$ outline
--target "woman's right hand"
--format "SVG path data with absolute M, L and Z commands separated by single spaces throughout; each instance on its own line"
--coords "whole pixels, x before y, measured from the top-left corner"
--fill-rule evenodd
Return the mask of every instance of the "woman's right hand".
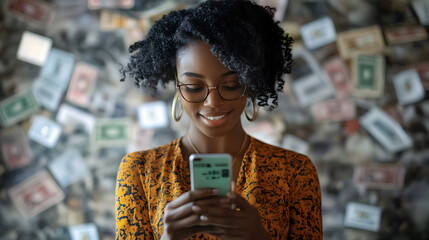
M 206 188 L 204 189 L 198 189 L 186 192 L 166 205 L 164 212 L 164 231 L 161 239 L 165 240 L 169 239 L 188 239 L 197 233 L 203 232 L 215 234 L 220 230 L 212 226 L 204 226 L 204 222 L 200 220 L 200 215 L 195 213 L 192 208 L 193 204 L 198 204 L 199 206 L 220 204 L 219 198 L 215 196 L 219 193 L 217 189 Z

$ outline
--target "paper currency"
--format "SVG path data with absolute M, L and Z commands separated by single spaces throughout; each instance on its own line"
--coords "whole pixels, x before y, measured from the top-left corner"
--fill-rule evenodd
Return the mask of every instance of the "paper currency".
M 46 60 L 51 49 L 52 43 L 52 39 L 43 36 L 27 31 L 25 31 L 22 36 L 19 46 L 17 54 L 17 59 L 39 66 L 43 66 Z
M 30 129 L 29 130 L 28 134 L 29 138 L 48 148 L 54 148 L 57 143 L 61 135 L 62 131 L 62 129 L 60 125 L 53 121 L 43 116 L 36 116 Z
M 43 107 L 53 112 L 56 111 L 62 99 L 63 93 L 62 91 L 61 91 L 56 87 L 50 84 L 42 79 L 38 79 L 34 82 L 33 87 L 33 93 L 39 104 Z
M 360 124 L 387 150 L 392 153 L 395 153 L 409 148 L 413 145 L 412 141 L 401 126 L 389 116 L 387 114 L 376 108 L 374 108 L 360 118 Z
M 363 185 L 369 188 L 386 189 L 402 189 L 404 182 L 405 170 L 403 166 L 397 165 L 366 165 L 364 166 L 359 166 L 355 167 L 354 174 L 354 184 Z
M 66 96 L 66 100 L 78 106 L 83 107 L 88 107 L 89 105 L 91 96 L 94 89 L 97 78 L 97 71 L 96 67 L 90 65 L 82 62 L 76 63 L 76 65 L 72 76 L 70 81 L 70 85 Z
M 121 146 L 125 146 L 131 142 L 131 137 L 132 123 L 131 119 L 127 118 L 117 118 L 109 119 L 97 119 L 94 126 L 94 129 L 91 135 L 92 144 L 97 147 Z
M 335 27 L 331 18 L 329 17 L 325 17 L 306 24 L 301 27 L 301 35 L 305 45 L 309 50 L 313 50 L 333 42 L 335 42 L 336 38 L 336 32 Z
M 41 71 L 39 78 L 41 78 L 45 84 L 48 84 L 62 92 L 67 90 L 74 65 L 74 55 L 68 52 L 63 51 L 55 48 L 52 48 L 49 54 L 46 62 Z
M 35 113 L 39 111 L 39 106 L 36 99 L 31 91 L 27 91 L 15 95 L 8 98 L 0 102 L 0 118 L 2 127 L 7 127 L 19 122 L 29 117 Z
M 352 87 L 351 83 L 350 74 L 347 66 L 342 58 L 337 56 L 329 59 L 324 62 L 323 67 L 330 79 L 335 90 L 336 99 L 337 98 L 341 99 L 346 97 L 350 94 Z
M 93 115 L 71 106 L 67 104 L 62 104 L 59 109 L 57 115 L 56 120 L 63 125 L 81 125 L 85 127 L 85 129 L 88 133 L 92 132 L 95 123 L 95 119 Z
M 333 99 L 331 100 L 327 100 L 315 104 L 311 107 L 311 111 L 313 116 L 315 120 L 320 121 L 340 121 L 351 120 L 356 118 L 356 107 L 352 99 Z
M 293 54 L 296 65 L 294 66 L 294 70 L 292 76 L 294 79 L 292 86 L 296 97 L 301 106 L 304 107 L 310 106 L 316 102 L 335 96 L 334 90 L 332 84 L 329 79 L 325 72 L 321 69 L 317 61 L 308 51 L 303 48 L 294 48 Z
M 427 33 L 424 27 L 420 25 L 405 25 L 401 26 L 397 26 L 384 29 L 384 34 L 387 42 L 391 45 L 404 43 L 417 41 L 426 40 L 428 37 Z
M 135 3 L 134 4 L 134 0 L 88 0 L 88 9 L 93 10 L 94 10 L 102 8 L 112 8 L 129 9 L 133 7 Z
M 415 103 L 421 100 L 425 97 L 425 92 L 417 70 L 413 69 L 408 69 L 410 70 L 403 71 L 399 73 L 393 77 L 393 81 L 395 88 L 399 104 L 403 105 L 408 104 Z
M 32 156 L 28 141 L 22 129 L 16 126 L 8 128 L 1 131 L 1 136 L 0 140 L 1 150 L 6 167 L 8 170 L 12 170 L 20 168 L 27 166 L 32 163 Z
M 159 128 L 162 128 L 168 126 L 168 116 L 166 103 L 163 101 L 154 101 L 156 102 L 151 102 L 142 104 L 137 108 L 137 112 L 138 120 L 139 124 L 142 129 Z
M 90 104 L 90 109 L 93 114 L 100 117 L 108 117 L 112 116 L 115 110 L 116 101 L 117 97 L 116 91 L 111 87 L 105 86 L 100 89 L 98 89 L 94 92 L 92 100 Z
M 9 195 L 21 214 L 29 218 L 34 216 L 54 205 L 63 200 L 64 196 L 62 191 L 52 178 L 47 171 L 43 170 L 18 185 L 15 186 L 9 190 Z
M 414 66 L 413 66 L 417 71 L 418 72 L 424 88 L 425 90 L 429 90 L 429 62 L 425 62 L 418 64 Z
M 344 59 L 348 59 L 358 54 L 370 54 L 381 53 L 385 48 L 384 41 L 381 30 L 379 26 L 372 26 L 369 27 L 351 30 L 343 32 L 337 34 L 337 44 L 340 54 Z
M 357 228 L 360 229 L 376 232 L 380 230 L 381 214 L 382 212 L 380 207 L 373 206 L 359 203 L 349 202 L 347 205 L 344 220 L 344 225 L 347 227 Z
M 99 237 L 97 227 L 94 223 L 89 223 L 85 224 L 77 225 L 69 227 L 69 231 L 71 236 L 71 240 L 99 240 Z
M 52 21 L 55 14 L 55 10 L 54 6 L 45 1 L 33 0 L 8 0 L 6 10 L 12 13 L 21 19 L 26 21 L 26 23 L 32 25 L 44 28 L 48 26 Z
M 412 7 L 418 18 L 420 23 L 423 25 L 425 25 L 429 24 L 429 2 L 425 0 L 412 0 L 411 3 Z
M 309 153 L 310 145 L 305 141 L 295 136 L 290 134 L 286 134 L 284 138 L 283 137 L 282 147 L 289 150 L 294 151 L 298 153 L 306 155 Z
M 80 152 L 77 149 L 73 148 L 68 150 L 61 155 L 55 159 L 49 165 L 49 169 L 51 173 L 57 181 L 62 188 L 65 188 L 76 182 L 84 178 L 89 175 L 89 170 Z
M 118 29 L 133 28 L 138 28 L 139 26 L 139 21 L 136 19 L 131 18 L 119 13 L 109 10 L 102 10 L 100 16 L 100 29 L 105 31 Z
M 375 98 L 380 97 L 384 94 L 385 72 L 385 68 L 384 57 L 380 55 L 358 55 L 353 58 L 351 65 L 353 85 L 353 95 L 363 98 Z

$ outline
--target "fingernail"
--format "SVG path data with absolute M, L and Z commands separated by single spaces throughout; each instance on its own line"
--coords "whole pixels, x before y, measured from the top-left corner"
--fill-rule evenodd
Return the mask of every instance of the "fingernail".
M 203 215 L 200 215 L 200 220 L 203 221 L 207 221 L 208 220 L 207 216 Z
M 192 210 L 195 212 L 201 211 L 201 208 L 199 206 L 195 205 L 193 207 L 192 205 Z
M 212 189 L 212 193 L 216 195 L 218 194 L 219 190 L 217 189 Z

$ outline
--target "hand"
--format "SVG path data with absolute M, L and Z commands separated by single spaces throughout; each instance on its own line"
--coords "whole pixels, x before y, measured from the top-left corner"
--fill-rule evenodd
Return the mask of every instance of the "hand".
M 201 219 L 200 215 L 193 211 L 193 205 L 206 206 L 210 206 L 214 208 L 219 208 L 220 198 L 216 196 L 219 190 L 207 188 L 208 189 L 197 189 L 192 191 L 188 191 L 166 205 L 164 213 L 164 231 L 161 239 L 187 239 L 196 234 L 196 233 L 205 232 L 210 233 L 215 235 L 219 233 L 219 230 L 213 226 L 207 226 Z
M 235 193 L 233 187 L 233 191 L 228 193 L 227 197 L 220 199 L 222 205 L 208 205 L 202 206 L 197 202 L 192 208 L 195 213 L 201 216 L 200 218 L 201 224 L 210 225 L 215 227 L 216 232 L 210 233 L 224 239 L 255 239 L 262 240 L 271 238 L 264 228 L 257 209 L 249 204 L 246 199 Z M 232 205 L 237 205 L 236 209 L 231 208 Z M 233 185 L 235 187 L 234 182 Z

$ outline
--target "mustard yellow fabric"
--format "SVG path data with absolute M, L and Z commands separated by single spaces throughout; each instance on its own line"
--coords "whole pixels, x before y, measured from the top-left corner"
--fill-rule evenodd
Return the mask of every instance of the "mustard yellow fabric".
M 244 155 L 235 190 L 253 206 L 257 208 L 262 219 L 265 229 L 269 232 L 273 239 L 322 239 L 322 228 L 321 195 L 317 172 L 313 164 L 308 157 L 294 152 L 270 145 L 251 137 L 249 146 Z M 150 150 L 136 152 L 128 154 L 122 159 L 117 177 L 116 192 L 116 239 L 160 239 L 163 232 L 163 215 L 165 205 L 190 189 L 190 174 L 188 161 L 183 159 L 180 145 L 181 137 L 170 143 Z M 219 239 L 211 235 L 201 233 L 191 239 Z

